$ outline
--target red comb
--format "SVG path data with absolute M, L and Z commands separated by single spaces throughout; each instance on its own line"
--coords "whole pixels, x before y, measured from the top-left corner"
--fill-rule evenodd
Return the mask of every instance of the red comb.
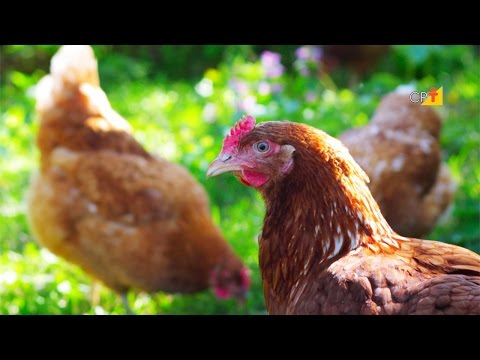
M 222 152 L 231 148 L 237 146 L 239 141 L 242 136 L 250 132 L 254 127 L 256 122 L 254 116 L 246 115 L 238 121 L 232 128 L 229 133 L 225 138 L 223 144 Z

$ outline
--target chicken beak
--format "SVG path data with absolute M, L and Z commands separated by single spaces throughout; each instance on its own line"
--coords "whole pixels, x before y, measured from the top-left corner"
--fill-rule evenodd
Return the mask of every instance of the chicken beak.
M 211 163 L 207 170 L 206 175 L 208 177 L 212 177 L 226 172 L 237 171 L 241 170 L 246 165 L 240 161 L 236 161 L 232 155 L 220 155 Z

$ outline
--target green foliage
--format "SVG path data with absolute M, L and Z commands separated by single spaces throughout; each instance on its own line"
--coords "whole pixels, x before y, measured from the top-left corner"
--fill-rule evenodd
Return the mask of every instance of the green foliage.
M 382 95 L 408 82 L 421 90 L 444 85 L 445 106 L 440 109 L 445 122 L 441 138 L 444 157 L 459 185 L 450 216 L 427 237 L 457 244 L 480 252 L 479 206 L 480 186 L 480 97 L 479 60 L 470 46 L 396 46 L 373 74 L 353 89 L 345 88 L 327 76 L 300 75 L 295 62 L 294 47 L 268 47 L 272 51 L 281 52 L 286 71 L 277 76 L 268 77 L 257 54 L 261 47 L 245 46 L 126 47 L 116 46 L 96 46 L 102 84 L 114 108 L 127 119 L 135 130 L 135 136 L 148 150 L 186 166 L 205 187 L 210 195 L 214 220 L 219 224 L 226 237 L 252 270 L 252 291 L 245 305 L 239 308 L 234 301 L 219 302 L 208 292 L 192 295 L 130 294 L 129 299 L 134 310 L 141 314 L 228 314 L 232 313 L 265 314 L 257 259 L 258 247 L 257 238 L 262 225 L 264 206 L 259 196 L 253 189 L 242 186 L 230 175 L 206 180 L 205 169 L 220 151 L 222 138 L 245 111 L 254 114 L 258 120 L 285 119 L 308 123 L 336 136 L 346 128 L 367 124 Z M 90 303 L 91 279 L 78 268 L 42 249 L 31 236 L 25 214 L 25 193 L 31 176 L 37 169 L 38 152 L 35 146 L 36 121 L 32 88 L 48 69 L 48 60 L 59 47 L 47 46 L 0 46 L 2 66 L 0 70 L 0 208 L 0 314 L 125 314 L 120 298 L 105 288 L 101 288 L 99 305 L 93 308 Z

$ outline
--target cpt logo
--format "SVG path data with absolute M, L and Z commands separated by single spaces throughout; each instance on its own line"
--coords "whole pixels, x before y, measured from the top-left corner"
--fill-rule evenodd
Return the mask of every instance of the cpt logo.
M 421 92 L 413 91 L 410 95 L 410 101 L 416 103 L 420 102 L 423 106 L 439 106 L 443 105 L 443 86 L 438 89 L 438 90 L 434 87 L 431 88 L 429 92 Z

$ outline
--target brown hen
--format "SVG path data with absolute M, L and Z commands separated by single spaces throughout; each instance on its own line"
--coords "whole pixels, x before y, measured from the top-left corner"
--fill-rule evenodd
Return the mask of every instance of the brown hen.
M 211 287 L 219 298 L 237 297 L 242 300 L 249 285 L 247 269 L 233 251 L 211 219 L 207 194 L 199 183 L 182 167 L 148 153 L 133 137 L 128 123 L 111 108 L 106 96 L 99 86 L 97 63 L 89 46 L 64 46 L 52 59 L 51 74 L 43 79 L 38 89 L 37 108 L 40 124 L 37 142 L 41 155 L 41 172 L 33 179 L 28 196 L 28 214 L 33 234 L 38 241 L 54 253 L 79 266 L 86 272 L 122 295 L 130 288 L 151 292 L 191 293 Z
M 437 113 L 430 107 L 411 102 L 409 98 L 410 89 L 405 88 L 400 89 L 384 97 L 369 124 L 363 127 L 350 129 L 338 137 L 347 147 L 355 160 L 367 174 L 371 180 L 369 187 L 384 216 L 395 231 L 404 236 L 420 237 L 429 233 L 453 200 L 456 185 L 451 176 L 447 164 L 442 164 L 440 148 L 438 139 L 441 127 L 441 120 Z
M 252 116 L 246 116 L 231 131 L 224 141 L 220 155 L 209 167 L 206 175 L 213 176 L 230 170 L 245 184 L 256 187 L 266 202 L 266 214 L 260 241 L 259 259 L 267 308 L 270 314 L 480 314 L 480 255 L 460 247 L 438 242 L 403 237 L 395 233 L 384 218 L 367 185 L 368 177 L 340 141 L 319 130 L 303 124 L 287 122 L 267 122 L 256 125 Z

